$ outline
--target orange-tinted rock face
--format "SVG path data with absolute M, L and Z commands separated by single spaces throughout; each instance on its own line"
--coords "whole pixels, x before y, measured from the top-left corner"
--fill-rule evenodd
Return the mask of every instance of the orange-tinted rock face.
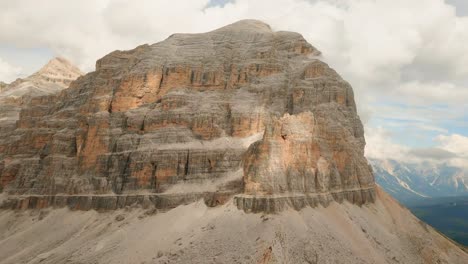
M 0 182 L 7 193 L 60 194 L 101 194 L 105 193 L 132 194 L 143 190 L 153 192 L 175 192 L 180 185 L 196 186 L 197 190 L 242 192 L 243 182 L 247 194 L 319 193 L 373 187 L 373 177 L 363 156 L 364 146 L 363 129 L 356 112 L 352 89 L 337 73 L 315 57 L 320 53 L 297 33 L 287 32 L 274 32 L 262 22 L 247 20 L 205 34 L 176 34 L 162 42 L 138 47 L 134 50 L 113 52 L 96 62 L 96 70 L 71 83 L 69 88 L 55 95 L 38 98 L 27 108 L 22 110 L 17 128 L 0 145 L 0 150 L 5 150 L 0 156 Z
M 155 102 L 158 97 L 160 91 L 163 74 L 162 70 L 156 69 L 141 75 L 129 76 L 121 81 L 120 85 L 117 88 L 111 106 L 112 111 L 119 112 L 137 108 L 148 103 Z
M 297 115 L 286 115 L 267 126 L 263 139 L 250 147 L 246 154 L 244 162 L 244 171 L 245 193 L 254 195 L 291 194 L 296 194 L 300 193 L 307 194 L 321 193 L 350 190 L 373 187 L 373 179 L 365 158 L 359 155 L 354 149 L 360 146 L 353 141 L 354 136 L 344 133 L 340 133 L 342 137 L 339 142 L 327 137 L 333 128 L 315 118 L 311 112 L 304 112 Z M 334 113 L 330 113 L 329 122 L 333 122 Z M 339 145 L 340 151 L 333 151 Z
M 98 119 L 93 121 L 93 123 L 88 125 L 85 129 L 86 133 L 85 140 L 80 140 L 81 145 L 79 147 L 80 151 L 77 153 L 79 158 L 81 162 L 81 168 L 84 170 L 95 169 L 95 167 L 101 165 L 97 163 L 99 157 L 109 152 L 109 139 L 107 134 L 109 131 L 109 119 L 106 114 Z

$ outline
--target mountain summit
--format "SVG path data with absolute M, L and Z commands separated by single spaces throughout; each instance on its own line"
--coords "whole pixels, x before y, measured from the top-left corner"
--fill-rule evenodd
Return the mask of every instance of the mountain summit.
M 26 96 L 31 97 L 52 94 L 68 87 L 72 81 L 84 74 L 79 69 L 64 58 L 57 57 L 51 60 L 37 72 L 23 79 L 18 79 L 3 88 L 0 93 L 0 98 L 18 98 L 22 96 Z
M 358 115 L 351 86 L 319 58 L 320 52 L 298 33 L 272 30 L 264 22 L 244 20 L 213 31 L 200 34 L 175 34 L 163 41 L 152 45 L 143 45 L 128 51 L 114 51 L 96 62 L 96 70 L 74 81 L 61 93 L 38 98 L 23 108 L 15 130 L 0 143 L 0 183 L 3 189 L 0 217 L 0 226 L 8 226 L 0 235 L 0 255 L 9 257 L 3 263 L 90 263 L 437 263 L 466 263 L 468 256 L 461 248 L 421 222 L 380 189 L 375 183 L 371 168 L 364 156 L 364 131 Z M 37 219 L 25 214 L 16 217 L 16 210 L 42 209 Z
M 32 100 L 41 96 L 52 95 L 68 87 L 71 82 L 83 74 L 80 70 L 65 59 L 61 58 L 55 58 L 51 60 L 37 72 L 25 78 L 16 80 L 9 84 L 0 82 L 0 142 L 7 140 L 4 133 L 8 133 L 15 128 L 16 122 L 19 118 L 19 114 L 24 107 L 28 107 Z
M 32 75 L 31 77 L 41 78 L 47 81 L 64 85 L 65 86 L 69 86 L 70 82 L 76 79 L 83 74 L 77 67 L 72 64 L 67 60 L 61 57 L 56 57 L 48 62 L 48 63 L 37 72 Z

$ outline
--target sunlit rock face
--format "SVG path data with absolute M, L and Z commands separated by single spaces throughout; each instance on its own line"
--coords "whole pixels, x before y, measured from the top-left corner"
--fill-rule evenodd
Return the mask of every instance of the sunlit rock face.
M 160 43 L 140 46 L 131 51 L 115 51 L 96 62 L 96 70 L 71 83 L 69 88 L 53 96 L 38 97 L 28 108 L 22 110 L 14 135 L 0 145 L 0 184 L 9 195 L 45 195 L 45 201 L 32 202 L 41 206 L 71 204 L 76 207 L 93 208 L 103 203 L 86 200 L 86 204 L 73 200 L 67 202 L 67 195 L 93 195 L 102 199 L 99 195 L 115 195 L 103 207 L 112 209 L 124 206 L 131 195 L 139 195 L 140 199 L 157 203 L 167 198 L 171 206 L 192 201 L 202 197 L 211 204 L 223 203 L 230 195 L 239 194 L 236 200 L 239 207 L 248 210 L 257 210 L 251 206 L 251 198 L 280 195 L 284 197 L 321 197 L 303 204 L 346 199 L 359 204 L 372 200 L 374 180 L 363 154 L 365 144 L 362 125 L 357 115 L 352 88 L 333 70 L 320 60 L 320 53 L 298 33 L 271 30 L 269 26 L 259 21 L 244 20 L 211 32 L 200 34 L 175 34 Z M 24 201 L 13 206 L 35 207 Z M 256 209 L 263 210 L 264 205 L 259 205 Z
M 322 121 L 316 120 L 311 112 L 304 112 L 297 115 L 286 114 L 266 129 L 263 139 L 253 144 L 248 150 L 244 164 L 245 194 L 252 194 L 315 193 L 321 193 L 333 191 L 341 191 L 347 189 L 358 189 L 362 187 L 373 187 L 373 178 L 365 159 L 359 156 L 359 152 L 354 149 L 358 147 L 352 134 L 346 134 L 345 128 L 339 128 L 341 137 L 327 137 L 331 128 Z
M 267 125 L 263 139 L 251 145 L 246 153 L 244 161 L 244 195 L 236 196 L 237 207 L 250 211 L 264 211 L 273 212 L 283 210 L 287 205 L 299 209 L 307 205 L 314 206 L 318 204 L 326 205 L 333 200 L 343 201 L 343 198 L 358 205 L 375 200 L 374 187 L 374 178 L 365 158 L 359 150 L 361 142 L 342 125 L 336 121 L 340 119 L 341 112 L 332 112 L 328 111 L 322 114 L 318 110 L 315 117 L 311 112 L 307 111 L 296 115 L 285 114 L 282 118 L 277 119 Z

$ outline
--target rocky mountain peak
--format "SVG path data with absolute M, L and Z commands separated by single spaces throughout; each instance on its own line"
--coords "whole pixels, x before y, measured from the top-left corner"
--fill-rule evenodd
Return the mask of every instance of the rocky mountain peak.
M 18 120 L 20 112 L 24 107 L 29 105 L 31 101 L 35 98 L 46 95 L 51 95 L 55 94 L 69 86 L 71 82 L 83 74 L 80 70 L 65 59 L 59 57 L 51 60 L 37 72 L 23 79 L 20 78 L 9 84 L 0 83 L 0 118 L 1 122 L 0 127 L 0 137 L 3 131 L 8 131 L 14 128 L 15 122 Z
M 273 32 L 270 26 L 270 25 L 267 24 L 261 21 L 252 19 L 244 19 L 220 28 L 214 31 L 225 31 L 223 32 L 232 31 L 245 31 L 258 32 L 271 33 Z
M 52 59 L 44 66 L 38 71 L 28 78 L 39 78 L 43 80 L 59 84 L 60 85 L 69 85 L 69 83 L 84 74 L 77 67 L 64 58 L 60 57 L 57 57 Z
M 69 86 L 71 82 L 83 74 L 78 68 L 65 59 L 60 57 L 57 57 L 52 59 L 38 71 L 27 77 L 18 79 L 4 87 L 0 97 L 7 98 L 18 98 L 24 96 L 32 97 L 51 94 L 55 93 Z

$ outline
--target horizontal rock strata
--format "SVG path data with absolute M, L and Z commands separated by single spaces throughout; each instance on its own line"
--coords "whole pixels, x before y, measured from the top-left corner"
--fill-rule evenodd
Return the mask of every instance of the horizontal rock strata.
M 72 210 L 89 210 L 93 209 L 98 211 L 115 210 L 130 207 L 154 208 L 164 210 L 172 209 L 180 205 L 185 205 L 203 200 L 207 206 L 213 207 L 224 203 L 233 196 L 233 192 L 202 192 L 200 193 L 192 193 L 186 194 L 182 193 L 174 194 L 145 194 L 123 195 L 40 195 L 11 196 L 1 204 L 0 209 L 40 209 L 49 207 L 58 208 L 62 208 L 67 207 Z
M 329 193 L 307 194 L 296 194 L 274 195 L 249 195 L 243 194 L 234 196 L 234 202 L 238 209 L 243 210 L 246 212 L 257 213 L 263 212 L 268 213 L 277 213 L 290 208 L 298 210 L 308 207 L 315 207 L 319 206 L 327 207 L 331 202 L 335 201 L 340 203 L 346 201 L 357 205 L 361 205 L 374 202 L 376 197 L 374 188 L 367 188 L 369 189 L 352 190 L 333 192 Z
M 6 136 L 0 143 L 0 187 L 10 196 L 69 196 L 136 195 L 143 193 L 187 195 L 189 201 L 195 193 L 215 192 L 243 193 L 250 196 L 303 194 L 307 197 L 325 193 L 345 193 L 361 189 L 370 191 L 374 184 L 372 173 L 363 155 L 365 142 L 363 128 L 357 114 L 352 87 L 319 58 L 320 52 L 307 42 L 299 33 L 281 31 L 275 32 L 266 24 L 252 20 L 244 20 L 210 32 L 201 34 L 175 34 L 160 43 L 140 46 L 130 51 L 115 51 L 97 61 L 96 70 L 77 79 L 66 89 L 57 94 L 33 98 L 27 108 L 22 109 L 14 131 Z M 363 198 L 348 199 L 359 204 L 372 199 Z M 296 126 L 303 121 L 305 126 Z

